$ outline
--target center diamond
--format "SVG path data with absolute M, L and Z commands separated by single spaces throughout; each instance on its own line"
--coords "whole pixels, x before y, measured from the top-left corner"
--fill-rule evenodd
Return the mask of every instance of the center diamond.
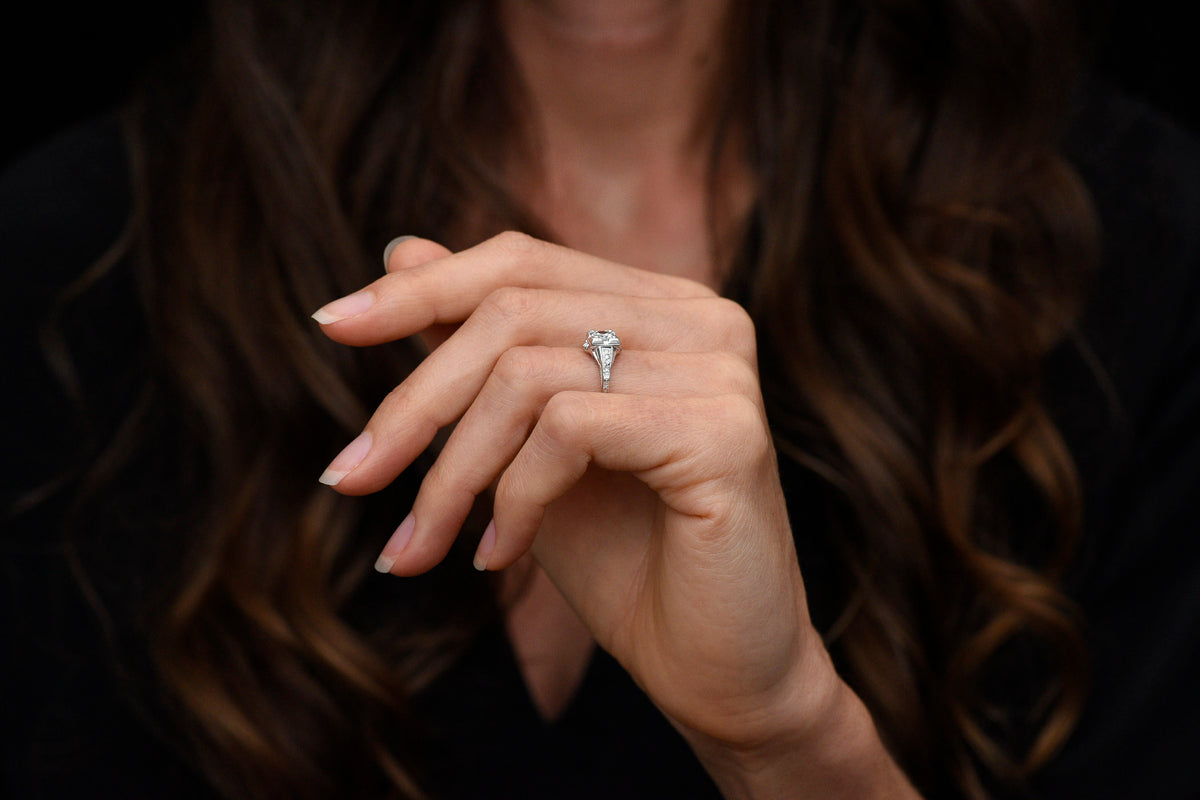
M 604 330 L 602 331 L 590 330 L 583 346 L 589 350 L 600 347 L 609 347 L 620 348 L 620 341 L 614 330 Z

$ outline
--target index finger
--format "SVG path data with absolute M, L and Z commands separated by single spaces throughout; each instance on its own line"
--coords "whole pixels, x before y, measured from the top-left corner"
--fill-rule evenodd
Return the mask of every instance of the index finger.
M 508 287 L 573 290 L 651 298 L 715 297 L 713 290 L 692 280 L 633 268 L 512 232 L 501 234 L 465 251 L 390 272 L 358 292 L 330 303 L 313 315 L 330 338 L 342 343 L 361 346 L 381 343 L 409 336 L 436 324 L 457 323 L 466 319 L 485 298 L 498 289 Z M 400 244 L 390 256 L 390 262 L 404 257 L 406 247 L 418 247 L 416 239 Z

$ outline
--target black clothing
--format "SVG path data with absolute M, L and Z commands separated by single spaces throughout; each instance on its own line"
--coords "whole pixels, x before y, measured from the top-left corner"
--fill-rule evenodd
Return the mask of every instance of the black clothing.
M 1079 116 L 1070 150 L 1097 203 L 1105 232 L 1103 260 L 1083 324 L 1084 349 L 1068 342 L 1047 364 L 1048 403 L 1077 460 L 1086 492 L 1086 536 L 1070 587 L 1086 611 L 1093 662 L 1092 700 L 1071 743 L 1038 780 L 1039 796 L 1050 798 L 1200 798 L 1200 596 L 1200 294 L 1200 146 L 1135 103 L 1107 96 L 1091 101 Z M 202 779 L 155 725 L 154 712 L 128 702 L 120 674 L 110 667 L 103 624 L 81 593 L 52 526 L 57 509 L 7 520 L 0 548 L 0 631 L 4 636 L 3 772 L 0 793 L 11 797 L 108 796 L 208 796 Z M 420 699 L 435 737 L 455 744 L 432 749 L 428 769 L 448 797 L 715 797 L 715 790 L 688 748 L 610 657 L 598 652 L 577 695 L 560 721 L 548 726 L 537 717 L 500 626 L 487 630 L 468 654 Z M 38 325 L 55 296 L 118 235 L 130 201 L 124 152 L 116 122 L 107 119 L 75 131 L 21 162 L 0 179 L 0 231 L 9 290 L 3 324 L 9 359 L 5 409 L 5 502 L 54 474 L 76 442 L 72 410 L 39 358 Z M 81 381 L 99 401 L 98 416 L 109 421 L 131 402 L 145 345 L 134 281 L 124 266 L 103 280 L 87 304 L 74 340 L 83 341 Z M 133 534 L 122 546 L 146 554 L 125 584 L 107 588 L 136 597 L 137 569 L 152 569 L 156 548 Z M 801 562 L 813 575 L 812 604 L 821 605 L 814 554 L 801 544 Z

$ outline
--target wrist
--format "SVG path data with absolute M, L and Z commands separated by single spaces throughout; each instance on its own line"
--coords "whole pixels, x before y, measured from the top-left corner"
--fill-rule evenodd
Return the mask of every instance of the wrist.
M 818 650 L 823 667 L 799 671 L 803 677 L 779 701 L 785 705 L 764 714 L 764 725 L 755 737 L 732 741 L 696 736 L 688 736 L 695 752 L 728 800 L 768 800 L 799 797 L 814 798 L 919 798 L 884 746 L 869 712 L 858 696 L 837 675 L 823 647 Z

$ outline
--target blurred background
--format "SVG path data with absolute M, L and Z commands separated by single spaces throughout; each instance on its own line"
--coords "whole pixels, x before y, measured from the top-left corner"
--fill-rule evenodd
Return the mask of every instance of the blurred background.
M 73 4 L 35 0 L 31 3 L 11 4 L 0 27 L 0 75 L 3 82 L 3 130 L 0 168 L 32 145 L 66 126 L 94 115 L 118 103 L 136 77 L 184 38 L 199 16 L 199 0 Z M 1094 69 L 1120 87 L 1143 98 L 1200 136 L 1200 104 L 1197 75 L 1196 32 L 1184 21 L 1188 5 L 1168 0 L 1081 0 L 1096 38 Z

